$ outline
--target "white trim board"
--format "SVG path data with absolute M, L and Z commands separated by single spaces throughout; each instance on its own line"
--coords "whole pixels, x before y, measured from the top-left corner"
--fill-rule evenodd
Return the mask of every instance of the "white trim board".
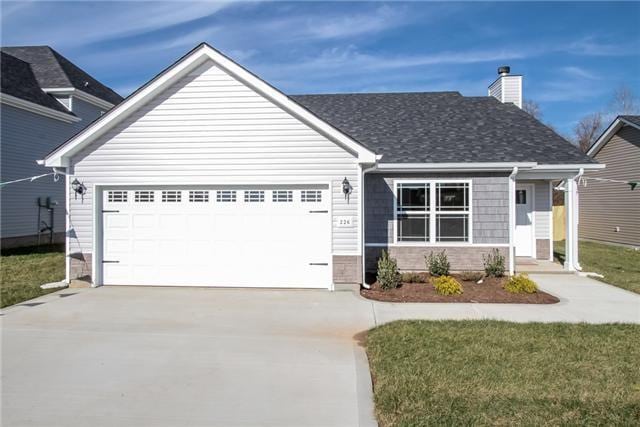
M 132 114 L 138 107 L 148 102 L 193 69 L 209 60 L 226 72 L 317 131 L 349 151 L 356 154 L 360 163 L 374 163 L 377 155 L 331 125 L 322 120 L 275 88 L 267 83 L 207 44 L 203 43 L 198 46 L 139 89 L 117 106 L 90 125 L 77 135 L 47 155 L 45 159 L 45 167 L 69 166 L 69 158 Z
M 69 123 L 74 123 L 83 120 L 79 117 L 50 108 L 3 93 L 0 96 L 0 102 L 3 104 L 28 111 L 39 115 Z
M 600 150 L 621 128 L 626 125 L 631 126 L 635 128 L 640 130 L 640 126 L 621 117 L 617 117 L 601 135 L 587 152 L 587 155 L 591 157 L 595 156 Z
M 100 98 L 78 89 L 71 87 L 67 88 L 43 88 L 42 90 L 46 93 L 54 95 L 67 95 L 71 97 L 75 97 L 79 99 L 92 104 L 100 108 L 107 110 L 111 109 L 114 105 L 114 104 Z

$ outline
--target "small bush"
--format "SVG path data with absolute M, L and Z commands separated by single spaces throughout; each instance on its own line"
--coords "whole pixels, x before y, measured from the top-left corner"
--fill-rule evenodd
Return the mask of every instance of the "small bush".
M 411 272 L 407 272 L 409 273 L 403 273 L 402 276 L 402 282 L 407 283 L 424 283 L 425 281 L 424 277 L 419 273 Z
M 461 280 L 466 281 L 471 281 L 476 282 L 483 278 L 484 277 L 484 273 L 476 271 L 464 271 L 459 274 Z
M 497 249 L 493 249 L 487 256 L 483 255 L 484 266 L 485 272 L 487 276 L 500 277 L 504 276 L 505 270 L 505 258 Z
M 506 290 L 513 293 L 537 293 L 537 286 L 535 282 L 528 277 L 528 275 L 522 273 L 513 276 L 505 283 L 504 288 Z
M 433 285 L 436 291 L 442 295 L 457 295 L 463 293 L 463 289 L 460 283 L 454 278 L 450 276 L 444 276 L 433 278 Z
M 381 257 L 378 261 L 377 268 L 377 280 L 383 290 L 397 288 L 401 282 L 401 276 L 398 270 L 396 259 L 390 257 L 386 251 L 383 251 Z
M 450 264 L 446 255 L 445 249 L 444 251 L 434 254 L 432 251 L 429 255 L 425 260 L 426 262 L 428 271 L 433 275 L 438 276 L 445 276 L 449 274 Z

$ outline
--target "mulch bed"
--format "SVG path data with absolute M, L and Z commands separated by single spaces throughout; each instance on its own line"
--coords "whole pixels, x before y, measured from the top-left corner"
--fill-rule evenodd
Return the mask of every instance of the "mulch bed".
M 471 302 L 478 303 L 512 303 L 535 304 L 551 304 L 559 302 L 559 298 L 539 290 L 535 294 L 519 293 L 512 293 L 504 290 L 502 286 L 508 279 L 507 277 L 497 278 L 485 277 L 483 283 L 479 284 L 473 281 L 463 281 L 457 274 L 451 274 L 462 284 L 463 294 L 459 295 L 442 295 L 436 292 L 429 280 L 429 274 L 424 274 L 425 283 L 404 283 L 396 289 L 383 290 L 376 281 L 369 290 L 361 288 L 361 295 L 366 298 L 374 300 L 390 302 L 428 302 L 439 303 L 444 302 L 467 303 Z

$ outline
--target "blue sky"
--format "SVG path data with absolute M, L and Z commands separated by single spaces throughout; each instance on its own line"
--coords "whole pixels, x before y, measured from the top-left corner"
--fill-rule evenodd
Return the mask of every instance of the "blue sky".
M 614 89 L 624 84 L 640 96 L 640 3 L 554 2 L 528 3 L 344 2 L 118 2 L 2 2 L 2 45 L 25 45 L 48 44 L 99 79 L 125 96 L 201 41 L 210 43 L 288 94 L 382 91 L 431 91 L 456 90 L 465 95 L 486 95 L 486 87 L 495 78 L 498 65 L 510 65 L 513 73 L 524 74 L 524 96 L 538 102 L 544 115 L 543 120 L 568 136 L 579 118 L 594 111 L 606 111 Z

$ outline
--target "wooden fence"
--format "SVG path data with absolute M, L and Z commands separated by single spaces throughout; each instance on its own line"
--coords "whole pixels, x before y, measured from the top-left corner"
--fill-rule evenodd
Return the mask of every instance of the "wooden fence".
M 566 219 L 565 206 L 553 206 L 553 240 L 556 241 L 564 240 L 566 235 Z

